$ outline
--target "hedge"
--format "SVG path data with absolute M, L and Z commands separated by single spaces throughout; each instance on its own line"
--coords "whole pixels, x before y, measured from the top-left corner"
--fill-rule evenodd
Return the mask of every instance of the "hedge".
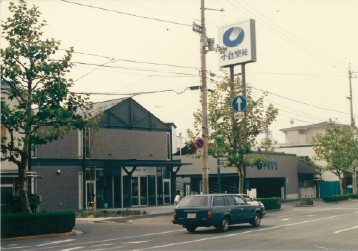
M 275 197 L 271 198 L 258 198 L 255 200 L 260 201 L 264 204 L 265 207 L 265 210 L 280 209 L 281 207 L 281 198 Z
M 38 235 L 44 234 L 63 233 L 72 231 L 75 225 L 75 213 L 71 211 L 64 211 L 58 212 L 54 211 L 54 212 L 27 213 L 19 213 L 1 214 L 1 238 L 5 238 L 25 236 Z
M 354 199 L 358 199 L 358 194 L 348 194 L 349 198 Z
M 349 198 L 349 196 L 347 195 L 332 195 L 334 196 L 330 196 L 322 198 L 324 202 L 335 202 L 339 201 L 348 200 Z
M 322 198 L 324 200 L 322 201 L 329 202 L 334 202 L 346 200 L 353 199 L 358 199 L 358 194 L 345 194 L 343 195 L 335 195 Z

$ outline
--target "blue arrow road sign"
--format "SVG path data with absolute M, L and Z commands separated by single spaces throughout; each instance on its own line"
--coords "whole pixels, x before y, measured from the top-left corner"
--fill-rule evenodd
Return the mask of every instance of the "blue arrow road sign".
M 238 112 L 242 111 L 246 108 L 246 104 L 247 104 L 246 100 L 243 96 L 239 95 L 240 96 L 237 96 L 233 99 L 232 104 L 233 109 Z

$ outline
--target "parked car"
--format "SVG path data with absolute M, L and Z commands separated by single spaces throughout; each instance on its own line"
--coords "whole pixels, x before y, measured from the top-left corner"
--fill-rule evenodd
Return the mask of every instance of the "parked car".
M 246 194 L 237 194 L 240 196 L 245 199 L 246 202 L 251 205 L 256 205 L 261 207 L 262 214 L 264 217 L 265 213 L 265 207 L 263 203 L 259 201 L 255 200 Z
M 221 231 L 227 231 L 230 225 L 242 223 L 249 223 L 254 227 L 260 226 L 262 215 L 261 207 L 257 205 L 251 205 L 246 202 L 244 198 L 236 194 L 209 194 L 205 195 L 193 195 L 185 197 L 174 210 L 174 217 L 173 224 L 181 225 L 190 232 L 194 232 L 197 227 L 212 227 L 212 226 Z

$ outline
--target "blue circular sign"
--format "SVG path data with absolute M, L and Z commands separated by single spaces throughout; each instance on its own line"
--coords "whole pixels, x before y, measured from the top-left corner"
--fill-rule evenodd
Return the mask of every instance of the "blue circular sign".
M 223 42 L 225 46 L 230 47 L 235 47 L 242 43 L 242 42 L 244 38 L 244 30 L 240 27 L 232 27 L 225 31 L 225 32 L 223 35 Z
M 244 97 L 240 95 L 238 96 L 237 96 L 233 99 L 232 104 L 233 109 L 238 112 L 243 111 L 246 107 L 247 102 L 246 101 L 245 97 Z

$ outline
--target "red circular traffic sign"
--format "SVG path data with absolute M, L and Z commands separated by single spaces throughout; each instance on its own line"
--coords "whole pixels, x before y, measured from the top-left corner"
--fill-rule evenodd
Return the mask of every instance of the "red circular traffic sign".
M 205 142 L 203 138 L 197 138 L 194 143 L 194 147 L 198 149 L 200 149 L 204 148 L 205 144 Z

